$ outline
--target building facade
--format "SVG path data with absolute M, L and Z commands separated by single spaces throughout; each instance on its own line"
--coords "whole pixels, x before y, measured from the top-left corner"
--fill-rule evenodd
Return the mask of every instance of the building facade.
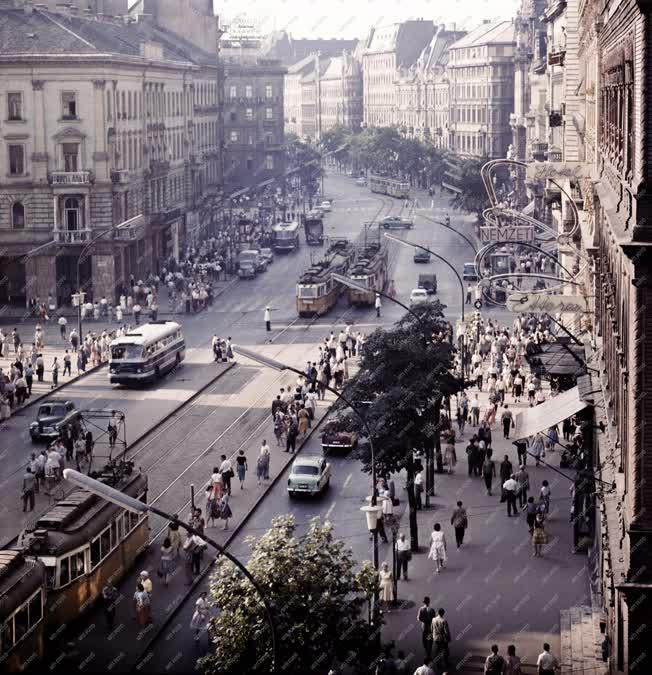
M 391 126 L 397 124 L 397 94 L 396 80 L 398 69 L 406 69 L 415 63 L 418 57 L 435 35 L 435 27 L 432 21 L 413 20 L 387 26 L 372 28 L 365 43 L 362 57 L 363 81 L 363 123 L 367 126 Z
M 315 64 L 315 59 L 313 54 L 305 57 L 295 64 L 288 66 L 286 74 L 284 76 L 284 120 L 286 133 L 293 133 L 300 137 L 303 136 L 302 119 L 302 81 L 303 77 L 314 70 Z
M 361 64 L 351 53 L 344 51 L 341 56 L 330 58 L 327 68 L 321 77 L 320 85 L 321 99 L 321 133 L 336 126 L 342 126 L 353 132 L 359 131 L 362 124 L 362 75 Z
M 3 251 L 0 263 L 6 279 L 0 290 L 3 298 L 19 302 L 55 295 L 59 304 L 69 304 L 79 282 L 89 295 L 115 300 L 132 275 L 137 279 L 157 270 L 171 257 L 178 257 L 185 240 L 192 241 L 208 223 L 207 200 L 220 189 L 222 178 L 219 103 L 220 77 L 216 47 L 217 22 L 207 4 L 196 0 L 161 0 L 150 4 L 150 17 L 133 16 L 110 20 L 94 14 L 91 7 L 81 18 L 74 7 L 57 12 L 36 8 L 27 0 L 20 7 L 0 8 L 1 55 L 0 93 L 8 114 L 1 127 L 0 155 L 6 171 L 0 186 L 0 239 Z M 185 35 L 167 29 L 172 13 L 181 11 L 194 18 L 195 31 Z
M 514 66 L 515 32 L 514 23 L 510 21 L 486 22 L 450 46 L 450 53 L 447 67 L 450 84 L 450 112 L 449 149 L 460 155 L 495 158 L 505 156 L 512 139 L 510 120 L 514 104 Z

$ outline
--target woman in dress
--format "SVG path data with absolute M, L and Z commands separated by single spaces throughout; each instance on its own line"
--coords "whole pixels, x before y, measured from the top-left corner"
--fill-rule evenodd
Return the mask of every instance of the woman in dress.
M 209 611 L 209 605 L 206 591 L 203 591 L 200 595 L 195 604 L 195 609 L 190 624 L 191 630 L 195 631 L 194 639 L 199 641 L 201 632 L 206 630 L 210 616 Z
M 439 523 L 435 523 L 431 537 L 431 547 L 427 558 L 434 560 L 436 564 L 436 570 L 438 574 L 441 569 L 445 567 L 445 563 L 447 558 L 446 553 L 446 542 L 444 534 Z
M 282 410 L 278 409 L 275 414 L 273 427 L 275 436 L 277 441 L 277 446 L 283 446 L 283 436 L 286 432 L 285 416 Z
M 138 583 L 136 592 L 135 592 L 133 597 L 137 623 L 141 626 L 145 626 L 151 621 L 150 606 L 150 595 L 145 591 L 142 583 Z
M 546 433 L 547 437 L 545 444 L 547 451 L 554 451 L 555 447 L 558 443 L 559 439 L 559 434 L 557 425 L 555 425 L 550 427 Z
M 165 586 L 168 587 L 170 575 L 173 569 L 173 561 L 176 554 L 171 542 L 169 538 L 165 538 L 160 553 L 161 553 L 158 570 L 158 576 L 162 579 Z
M 448 466 L 448 473 L 452 474 L 456 465 L 456 454 L 455 449 L 454 440 L 449 436 L 445 449 L 445 461 Z
M 220 520 L 224 521 L 223 530 L 227 530 L 229 518 L 232 517 L 232 513 L 231 509 L 229 505 L 229 496 L 226 492 L 220 500 L 217 505 L 219 512 L 218 516 Z
M 218 517 L 215 510 L 215 507 L 218 501 L 213 483 L 211 483 L 206 487 L 205 498 L 206 498 L 205 505 L 205 518 L 208 527 L 215 527 L 215 521 Z
M 532 537 L 533 551 L 533 557 L 542 557 L 542 546 L 547 543 L 547 536 L 544 527 L 544 515 L 539 513 L 535 519 Z
M 168 524 L 167 537 L 171 544 L 175 558 L 178 558 L 182 543 L 182 539 L 179 530 L 179 526 L 177 522 L 173 521 Z
M 263 480 L 269 480 L 270 453 L 269 447 L 267 444 L 266 440 L 264 440 L 260 449 L 260 455 L 262 459 L 263 475 Z
M 545 448 L 543 439 L 541 434 L 536 434 L 530 446 L 530 453 L 535 459 L 536 463 L 536 467 L 540 467 L 540 460 L 545 454 Z
M 393 572 L 389 570 L 389 566 L 387 562 L 384 562 L 379 573 L 380 591 L 380 601 L 384 603 L 389 603 L 393 602 L 395 598 L 394 593 Z
M 298 413 L 298 427 L 299 433 L 304 439 L 306 435 L 309 428 L 310 420 L 309 414 L 304 405 L 302 405 Z
M 247 461 L 243 450 L 241 449 L 238 456 L 236 458 L 236 468 L 239 481 L 240 481 L 241 489 L 243 489 L 246 472 L 248 470 Z

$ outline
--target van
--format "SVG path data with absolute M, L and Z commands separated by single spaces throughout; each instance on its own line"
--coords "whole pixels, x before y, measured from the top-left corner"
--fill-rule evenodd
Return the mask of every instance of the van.
M 426 290 L 427 294 L 432 294 L 437 293 L 437 279 L 435 274 L 420 274 L 418 278 L 417 288 Z
M 474 262 L 468 262 L 464 263 L 463 272 L 463 281 L 478 281 L 479 279 L 476 271 L 476 267 Z

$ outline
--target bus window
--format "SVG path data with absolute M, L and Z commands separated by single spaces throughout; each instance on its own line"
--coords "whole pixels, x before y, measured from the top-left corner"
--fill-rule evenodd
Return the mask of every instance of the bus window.
M 111 356 L 112 360 L 131 359 L 140 359 L 144 357 L 144 350 L 142 346 L 133 344 L 121 344 L 119 345 L 114 345 L 111 349 Z

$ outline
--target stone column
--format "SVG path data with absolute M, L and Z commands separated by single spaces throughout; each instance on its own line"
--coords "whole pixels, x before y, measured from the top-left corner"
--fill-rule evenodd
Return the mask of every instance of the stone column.
M 33 124 L 34 134 L 34 150 L 32 155 L 33 177 L 34 182 L 38 183 L 47 181 L 48 164 L 48 158 L 46 142 L 46 121 L 44 97 L 43 90 L 46 83 L 42 80 L 32 80 L 33 98 L 33 112 L 34 120 Z
M 97 181 L 106 181 L 110 180 L 109 171 L 109 158 L 107 150 L 106 127 L 106 97 L 105 92 L 106 84 L 106 80 L 93 80 L 94 90 L 94 149 L 92 157 L 93 161 L 93 170 Z

